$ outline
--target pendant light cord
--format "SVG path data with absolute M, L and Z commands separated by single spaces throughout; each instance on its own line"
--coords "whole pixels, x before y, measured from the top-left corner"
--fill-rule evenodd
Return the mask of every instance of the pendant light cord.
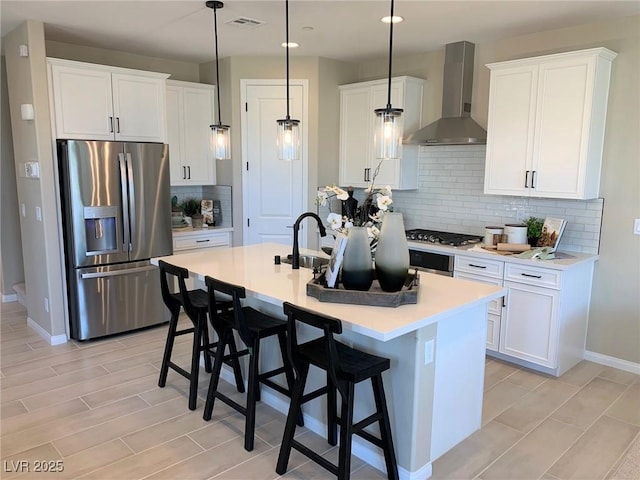
M 391 0 L 390 26 L 389 50 L 388 83 L 388 89 L 387 110 L 391 110 L 391 87 L 392 65 L 393 38 L 393 28 L 394 4 L 394 0 Z
M 289 17 L 288 0 L 285 1 L 286 33 L 286 96 L 287 96 L 286 100 L 287 108 L 286 120 L 290 120 L 289 103 Z
M 214 2 L 214 8 L 213 6 L 214 14 L 214 28 L 215 44 L 216 66 L 216 83 L 217 99 L 218 121 L 218 125 L 221 125 L 221 117 L 220 94 L 219 66 L 218 55 L 218 41 L 217 18 L 217 9 Z

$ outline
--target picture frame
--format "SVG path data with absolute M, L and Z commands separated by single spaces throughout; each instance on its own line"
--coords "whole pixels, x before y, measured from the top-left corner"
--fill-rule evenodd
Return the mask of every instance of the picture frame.
M 557 248 L 567 223 L 565 219 L 547 217 L 544 221 L 541 234 L 537 243 L 537 247 L 550 247 L 550 252 L 554 252 Z
M 328 288 L 335 288 L 336 286 L 338 275 L 346 246 L 348 240 L 347 236 L 339 232 L 336 235 L 334 246 L 332 250 L 329 262 L 327 266 L 326 274 L 325 276 Z

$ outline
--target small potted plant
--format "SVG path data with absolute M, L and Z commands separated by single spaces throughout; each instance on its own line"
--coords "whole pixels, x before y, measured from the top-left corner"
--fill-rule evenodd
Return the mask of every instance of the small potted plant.
M 181 204 L 181 208 L 187 222 L 191 225 L 193 221 L 194 215 L 197 220 L 199 214 L 202 221 L 202 217 L 200 213 L 201 202 L 194 198 L 191 198 L 186 200 Z
M 527 229 L 527 236 L 529 245 L 533 247 L 537 246 L 538 240 L 542 232 L 543 225 L 544 223 L 544 219 L 536 217 L 529 217 L 525 222 Z

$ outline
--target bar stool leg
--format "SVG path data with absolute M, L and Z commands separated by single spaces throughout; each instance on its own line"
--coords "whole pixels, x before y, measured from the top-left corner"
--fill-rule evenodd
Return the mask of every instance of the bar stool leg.
M 238 392 L 243 393 L 245 392 L 245 389 L 242 376 L 240 364 L 237 355 L 237 348 L 232 332 L 228 343 L 229 349 L 232 356 L 231 362 L 236 384 L 237 390 Z
M 345 385 L 347 394 L 346 397 L 342 397 L 341 420 L 339 455 L 338 468 L 338 480 L 348 480 L 350 476 L 351 447 L 353 432 L 353 419 L 355 384 L 348 381 Z
M 165 386 L 168 373 L 169 365 L 177 329 L 180 306 L 178 309 L 171 312 L 171 318 L 168 331 L 160 374 L 158 384 L 161 388 Z
M 210 379 L 206 401 L 204 409 L 203 419 L 208 422 L 211 418 L 215 400 L 215 394 L 217 390 L 224 354 L 226 347 L 228 341 L 229 343 L 228 335 L 231 333 L 227 330 L 219 331 L 218 347 L 216 351 L 212 373 Z
M 208 314 L 204 313 L 199 316 L 200 327 L 202 330 L 202 348 L 204 351 L 204 358 L 205 370 L 207 373 L 211 373 L 212 365 L 210 356 L 207 352 L 208 346 L 210 344 L 210 340 L 207 322 L 207 315 Z
M 309 369 L 309 364 L 302 364 L 299 371 L 300 376 L 296 381 L 293 388 L 293 392 L 284 431 L 283 438 L 277 462 L 276 471 L 280 476 L 286 473 L 292 448 L 292 443 L 294 438 L 296 427 L 296 419 L 298 410 L 301 408 L 303 395 Z
M 336 407 L 337 395 L 336 388 L 331 379 L 328 371 L 326 375 L 327 393 L 327 410 L 328 428 L 327 439 L 329 444 L 333 446 L 337 445 L 337 405 Z
M 379 423 L 388 479 L 391 480 L 398 480 L 398 475 L 397 462 L 393 445 L 390 422 L 386 402 L 381 373 L 371 378 L 376 406 L 376 411 L 382 413 L 382 417 Z
M 259 399 L 259 360 L 260 352 L 259 348 L 260 342 L 259 338 L 255 338 L 251 349 L 250 356 L 248 379 L 248 388 L 246 404 L 245 439 L 244 446 L 247 451 L 252 451 L 254 446 L 255 415 L 256 403 Z
M 199 366 L 201 346 L 203 338 L 203 336 L 200 319 L 194 329 L 194 335 L 192 347 L 192 356 L 190 378 L 189 401 L 188 409 L 195 410 L 197 405 L 197 393 L 199 373 Z
M 293 391 L 293 387 L 295 382 L 293 368 L 288 355 L 287 354 L 286 333 L 282 332 L 278 334 L 278 339 L 280 347 L 281 355 L 283 362 L 287 384 L 290 394 L 290 396 Z M 297 423 L 300 426 L 304 426 L 303 414 L 301 408 L 300 408 L 298 412 L 298 416 Z

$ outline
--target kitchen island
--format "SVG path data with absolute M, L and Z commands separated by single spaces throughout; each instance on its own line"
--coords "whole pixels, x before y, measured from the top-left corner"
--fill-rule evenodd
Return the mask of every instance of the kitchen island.
M 383 375 L 400 475 L 404 479 L 423 479 L 431 476 L 431 462 L 475 431 L 480 428 L 484 376 L 487 303 L 506 294 L 504 288 L 421 272 L 418 303 L 395 308 L 329 303 L 324 303 L 306 295 L 307 282 L 314 277 L 310 269 L 293 270 L 289 264 L 274 264 L 274 255 L 287 256 L 290 248 L 279 244 L 258 244 L 254 245 L 173 255 L 161 259 L 188 269 L 192 275 L 201 280 L 207 275 L 245 287 L 247 294 L 247 303 L 270 314 L 284 317 L 281 304 L 286 301 L 342 320 L 344 332 L 340 340 L 357 348 L 390 358 L 392 368 Z M 304 406 L 305 426 L 321 435 L 326 435 L 325 399 L 322 397 Z M 384 470 L 384 462 L 379 449 L 359 439 L 354 439 L 353 453 L 375 467 Z M 356 420 L 369 414 L 373 408 L 373 396 L 369 385 L 360 384 L 356 396 Z M 262 394 L 263 401 L 286 414 L 288 399 L 266 389 Z M 275 343 L 272 349 L 265 345 L 261 361 L 267 369 L 280 360 Z M 325 379 L 323 374 L 311 371 L 309 376 L 308 389 L 316 387 Z M 302 249 L 301 253 L 319 254 Z

